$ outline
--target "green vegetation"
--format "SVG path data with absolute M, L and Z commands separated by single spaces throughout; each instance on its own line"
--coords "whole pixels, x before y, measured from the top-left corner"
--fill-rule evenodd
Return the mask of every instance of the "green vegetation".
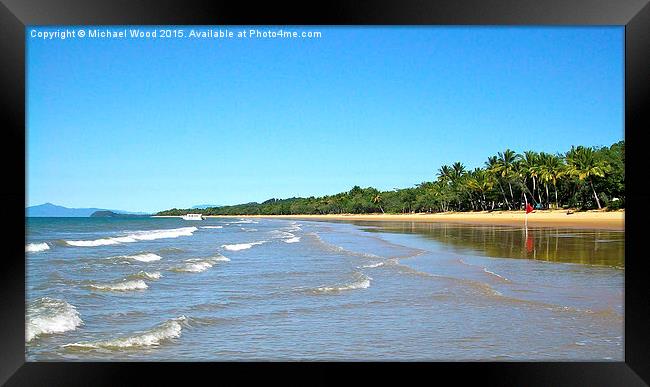
M 624 140 L 607 147 L 595 148 L 581 146 L 573 147 L 563 155 L 529 151 L 519 154 L 509 149 L 488 158 L 483 167 L 469 170 L 460 162 L 441 166 L 437 172 L 436 180 L 418 184 L 414 187 L 382 192 L 373 187 L 363 188 L 356 186 L 349 191 L 320 197 L 277 199 L 270 199 L 262 203 L 252 203 L 208 208 L 202 211 L 204 215 L 262 215 L 372 213 L 427 213 L 453 211 L 519 210 L 529 203 L 538 209 L 569 208 L 588 209 L 601 208 L 614 209 L 625 208 Z M 171 209 L 162 211 L 156 215 L 181 215 L 196 210 L 186 209 Z

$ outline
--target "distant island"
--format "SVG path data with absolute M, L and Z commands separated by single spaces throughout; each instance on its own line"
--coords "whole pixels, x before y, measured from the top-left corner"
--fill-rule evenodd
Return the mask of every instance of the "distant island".
M 317 197 L 295 197 L 283 199 L 272 198 L 260 203 L 255 202 L 229 206 L 210 207 L 201 212 L 205 215 L 308 215 L 389 213 L 394 214 L 511 210 L 521 210 L 530 205 L 537 209 L 600 209 L 617 210 L 625 207 L 625 141 L 620 141 L 608 147 L 596 147 L 575 146 L 563 154 L 528 151 L 519 154 L 509 149 L 487 158 L 483 168 L 468 169 L 460 162 L 438 167 L 436 180 L 423 182 L 411 188 L 382 191 L 372 187 L 363 188 L 355 186 L 347 192 Z M 195 210 L 174 208 L 156 213 L 159 216 L 179 216 Z
M 147 213 L 141 212 L 131 212 L 116 210 L 110 210 L 99 208 L 68 208 L 50 203 L 46 203 L 41 205 L 31 206 L 26 208 L 26 217 L 91 217 L 95 212 L 109 211 L 117 214 L 134 215 L 148 215 Z

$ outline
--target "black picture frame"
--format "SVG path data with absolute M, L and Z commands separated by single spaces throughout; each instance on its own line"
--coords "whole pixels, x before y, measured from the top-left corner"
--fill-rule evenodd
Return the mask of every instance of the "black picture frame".
M 414 371 L 430 380 L 443 380 L 444 376 L 451 376 L 456 382 L 471 379 L 483 384 L 540 386 L 575 385 L 647 385 L 650 381 L 650 347 L 648 337 L 650 301 L 643 244 L 644 219 L 647 214 L 648 191 L 644 189 L 647 160 L 644 150 L 643 133 L 650 127 L 647 108 L 650 97 L 650 8 L 647 0 L 474 0 L 429 2 L 412 0 L 363 2 L 333 1 L 296 4 L 275 2 L 260 3 L 207 1 L 45 0 L 0 0 L 0 85 L 3 146 L 0 157 L 4 178 L 0 192 L 2 221 L 9 226 L 2 232 L 3 250 L 0 274 L 0 306 L 2 321 L 0 328 L 0 382 L 9 385 L 113 385 L 184 381 L 191 375 L 202 375 L 215 382 L 230 374 L 242 382 L 258 377 L 296 378 L 296 368 L 311 374 L 297 382 L 321 384 L 326 382 L 364 380 L 372 376 L 402 378 Z M 25 362 L 25 294 L 24 237 L 20 225 L 24 228 L 25 178 L 25 27 L 32 25 L 86 25 L 228 24 L 263 25 L 351 25 L 358 24 L 415 25 L 625 25 L 625 134 L 627 151 L 625 308 L 625 362 L 579 362 L 429 363 L 378 364 L 374 363 L 91 363 Z M 339 376 L 339 371 L 352 371 L 347 377 Z

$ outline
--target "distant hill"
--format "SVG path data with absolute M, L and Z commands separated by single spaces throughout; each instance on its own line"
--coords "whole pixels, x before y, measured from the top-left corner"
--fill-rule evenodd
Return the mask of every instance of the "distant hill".
M 199 205 L 196 205 L 190 208 L 193 209 L 203 209 L 217 207 L 221 207 L 221 205 L 209 204 L 203 204 Z
M 28 207 L 26 209 L 26 216 L 29 217 L 89 217 L 94 213 L 98 211 L 110 211 L 119 214 L 146 215 L 146 213 L 135 213 L 117 210 L 110 210 L 98 208 L 69 208 L 49 203 Z
M 118 213 L 108 210 L 101 210 L 93 212 L 90 216 L 90 217 L 115 218 L 128 218 L 139 217 L 150 216 L 148 215 L 137 214 L 127 213 Z

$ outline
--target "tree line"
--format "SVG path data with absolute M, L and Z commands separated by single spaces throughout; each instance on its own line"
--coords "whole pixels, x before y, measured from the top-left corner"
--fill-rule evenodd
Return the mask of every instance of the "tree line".
M 508 149 L 487 158 L 483 166 L 469 170 L 460 162 L 441 166 L 437 171 L 435 180 L 423 182 L 409 188 L 381 191 L 372 187 L 363 188 L 356 186 L 346 192 L 318 197 L 278 199 L 274 198 L 261 202 L 209 208 L 200 211 L 205 215 L 256 215 L 406 213 L 428 213 L 461 211 L 522 210 L 528 203 L 537 209 L 549 209 L 572 208 L 584 210 L 605 208 L 611 210 L 625 207 L 624 140 L 607 147 L 597 147 L 574 146 L 564 154 L 527 151 L 520 154 Z M 156 215 L 182 215 L 196 210 L 176 208 L 160 212 Z

